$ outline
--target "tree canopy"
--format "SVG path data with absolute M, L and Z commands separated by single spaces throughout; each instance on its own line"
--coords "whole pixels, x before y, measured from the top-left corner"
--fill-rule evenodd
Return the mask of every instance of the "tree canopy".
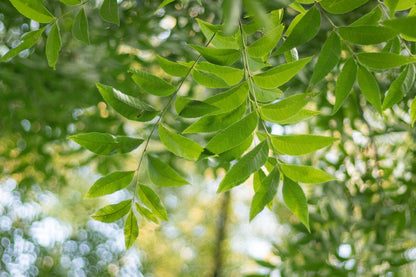
M 0 129 L 0 192 L 1 270 L 11 275 L 61 275 L 232 276 L 409 276 L 414 270 L 415 250 L 415 133 L 413 127 L 416 117 L 415 85 L 416 41 L 416 2 L 412 0 L 334 0 L 256 1 L 244 0 L 200 1 L 178 0 L 152 1 L 10 0 L 0 3 Z M 259 236 L 263 242 L 261 249 L 241 250 L 241 245 L 254 245 Z

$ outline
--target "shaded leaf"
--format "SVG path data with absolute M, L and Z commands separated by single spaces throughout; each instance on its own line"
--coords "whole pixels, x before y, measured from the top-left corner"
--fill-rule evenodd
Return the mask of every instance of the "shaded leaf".
M 315 111 L 307 109 L 301 109 L 300 111 L 293 116 L 290 117 L 284 120 L 279 121 L 280 126 L 281 125 L 288 124 L 294 124 L 312 117 L 317 115 L 321 113 L 320 111 Z
M 200 117 L 204 115 L 207 115 L 215 111 L 219 110 L 219 108 L 201 101 L 191 99 L 186 97 L 179 96 L 176 98 L 175 105 L 175 109 L 178 114 L 179 115 L 186 118 L 191 118 Z
M 127 153 L 137 148 L 144 140 L 130 137 L 120 136 L 116 137 L 110 134 L 94 132 L 89 132 L 91 133 L 77 134 L 67 138 L 74 141 L 92 152 L 103 155 L 109 155 L 117 153 Z
M 222 4 L 223 16 L 223 31 L 225 35 L 229 35 L 233 34 L 236 30 L 238 26 L 239 21 L 242 10 L 242 0 L 224 0 Z
M 197 143 L 181 135 L 173 133 L 169 131 L 161 124 L 159 126 L 159 135 L 161 140 L 166 147 L 170 151 L 176 155 L 190 160 L 196 160 L 205 149 Z
M 17 46 L 9 51 L 4 55 L 0 58 L 0 62 L 3 62 L 17 55 L 24 50 L 31 48 L 39 39 L 44 31 L 46 27 L 44 27 L 40 29 L 35 31 L 31 31 L 22 36 L 22 42 Z
M 202 85 L 206 87 L 213 88 L 226 88 L 230 86 L 223 80 L 223 79 L 212 73 L 200 70 L 193 69 L 195 70 L 192 71 L 192 75 L 195 81 Z
M 218 158 L 223 161 L 232 161 L 240 158 L 252 144 L 253 140 L 253 134 L 252 134 L 240 144 L 220 154 Z
M 244 114 L 246 109 L 245 105 L 241 105 L 241 106 L 229 112 L 213 115 L 208 115 L 201 118 L 197 121 L 184 130 L 183 133 L 201 133 L 212 132 L 220 130 L 225 128 L 229 126 L 233 123 L 239 120 Z
M 253 80 L 257 86 L 268 89 L 273 88 L 280 86 L 284 84 L 294 77 L 307 63 L 309 63 L 312 57 L 307 57 L 309 58 L 304 58 L 297 61 L 277 66 L 269 70 L 259 74 L 253 76 Z
M 96 83 L 97 88 L 105 101 L 115 110 L 120 114 L 126 118 L 131 120 L 140 121 L 148 121 L 152 119 L 157 115 L 157 111 L 156 111 L 149 105 L 145 103 L 140 101 L 138 98 L 125 94 L 118 90 L 112 87 Z
M 164 0 L 158 7 L 155 12 L 155 13 L 162 8 L 170 3 L 176 1 L 174 0 Z
M 58 59 L 60 50 L 61 48 L 61 38 L 59 30 L 59 26 L 56 22 L 55 24 L 53 24 L 49 33 L 46 44 L 46 54 L 49 66 L 54 68 L 54 70 Z
M 126 219 L 124 230 L 125 244 L 126 250 L 130 248 L 133 245 L 137 238 L 139 234 L 139 230 L 138 226 L 137 219 L 132 209 Z
M 366 14 L 355 21 L 351 24 L 349 25 L 350 27 L 363 26 L 377 25 L 382 16 L 382 11 L 380 7 L 381 6 L 376 6 L 372 11 Z
M 61 2 L 67 5 L 77 5 L 81 3 L 81 0 L 60 0 Z
M 240 51 L 235 49 L 222 49 L 207 47 L 203 47 L 196 45 L 189 44 L 187 45 L 191 47 L 197 51 L 208 61 L 215 64 L 222 65 L 230 65 L 236 62 L 240 56 Z
M 416 23 L 416 16 L 407 16 L 409 17 L 404 17 L 396 18 L 389 20 L 383 21 L 382 24 L 391 28 L 402 34 L 410 37 L 411 38 L 416 39 L 416 27 L 415 29 Z
M 334 177 L 327 173 L 319 169 L 314 168 L 310 166 L 306 166 L 286 164 L 281 164 L 280 167 L 284 175 L 297 182 L 306 183 L 321 183 L 330 181 L 335 179 Z
M 368 67 L 376 69 L 387 69 L 401 66 L 407 64 L 416 62 L 416 57 L 403 56 L 398 54 L 388 53 L 363 53 L 358 53 L 357 57 L 360 63 Z
M 162 187 L 181 186 L 189 183 L 176 172 L 173 168 L 156 158 L 148 155 L 148 168 L 149 176 L 152 182 L 156 185 Z
M 404 96 L 404 92 L 402 88 L 403 83 L 406 78 L 407 74 L 408 76 L 409 67 L 405 67 L 407 68 L 401 72 L 397 79 L 392 82 L 383 101 L 382 109 L 384 110 L 389 108 L 400 101 Z
M 227 83 L 228 86 L 232 86 L 238 84 L 242 79 L 244 75 L 244 71 L 243 70 L 231 67 L 225 66 L 216 65 L 211 63 L 205 62 L 201 62 L 196 65 L 196 69 L 202 70 L 216 75 L 216 76 L 220 78 Z
M 221 93 L 208 98 L 203 101 L 208 104 L 213 105 L 220 109 L 213 114 L 218 114 L 228 112 L 235 109 L 243 104 L 246 100 L 248 93 L 248 87 L 247 82 L 244 82 L 232 88 Z
M 315 37 L 319 30 L 321 19 L 320 13 L 314 5 L 313 7 L 308 10 L 297 23 L 293 28 L 290 34 L 286 34 L 287 38 L 282 45 L 273 55 L 277 55 L 289 50 L 297 46 L 305 43 Z
M 286 205 L 289 209 L 291 211 L 296 215 L 297 215 L 300 220 L 305 226 L 310 233 L 309 222 L 309 215 L 307 201 L 306 197 L 301 187 L 295 182 L 285 176 L 284 178 L 282 192 L 284 201 Z
M 85 198 L 91 198 L 98 197 L 110 194 L 125 188 L 130 184 L 134 177 L 135 171 L 117 171 L 108 175 L 97 180 L 90 189 L 87 194 Z
M 250 221 L 259 213 L 263 210 L 266 205 L 272 201 L 277 192 L 277 190 L 280 180 L 280 173 L 278 167 L 275 167 L 269 174 L 269 175 L 262 180 L 260 185 L 256 191 L 251 204 L 250 211 Z
M 150 187 L 140 184 L 138 187 L 138 194 L 142 203 L 152 211 L 154 215 L 158 217 L 163 220 L 168 221 L 166 209 L 165 208 L 162 204 L 159 197 Z
M 268 154 L 268 146 L 266 141 L 264 141 L 259 144 L 253 149 L 242 157 L 226 174 L 221 182 L 217 191 L 217 193 L 223 192 L 229 190 L 234 187 L 239 185 L 249 178 L 250 175 L 260 169 L 262 165 L 266 162 Z
M 108 22 L 113 23 L 119 26 L 120 24 L 120 22 L 118 12 L 118 7 L 117 0 L 104 0 L 100 9 L 100 15 L 102 18 L 104 20 Z
M 111 223 L 116 221 L 120 219 L 124 216 L 129 212 L 131 208 L 131 204 L 132 200 L 130 199 L 131 200 L 126 200 L 119 203 L 106 206 L 101 209 L 100 209 L 94 213 L 91 217 L 96 220 L 107 223 Z
M 370 0 L 336 0 L 338 1 L 330 0 L 323 0 L 318 3 L 325 9 L 325 10 L 331 13 L 336 14 L 343 14 L 351 11 L 361 6 Z
M 186 76 L 190 69 L 190 66 L 188 66 L 174 62 L 168 60 L 162 57 L 158 56 L 157 57 L 158 63 L 165 72 L 173 76 L 184 77 Z
M 14 7 L 23 15 L 28 18 L 38 22 L 41 23 L 47 23 L 51 22 L 54 18 L 54 17 L 43 4 L 44 3 L 40 0 L 9 0 Z
M 207 40 L 211 39 L 215 32 L 215 37 L 211 40 L 211 44 L 217 48 L 230 49 L 239 49 L 240 47 L 239 42 L 240 38 L 239 33 L 238 31 L 235 36 L 223 36 L 219 34 L 222 30 L 222 25 L 214 25 L 204 21 L 197 18 L 196 19 L 202 32 L 206 38 Z
M 310 82 L 313 84 L 315 84 L 325 77 L 337 64 L 340 58 L 341 52 L 341 44 L 339 36 L 334 32 L 332 32 L 322 47 L 319 57 L 314 69 Z
M 90 43 L 89 38 L 88 21 L 86 16 L 84 8 L 81 8 L 74 20 L 72 27 L 72 33 L 75 38 L 87 44 L 89 44 Z
M 371 103 L 376 110 L 380 113 L 382 112 L 381 101 L 380 91 L 377 80 L 375 78 L 367 69 L 361 66 L 358 67 L 357 76 L 357 80 L 361 91 L 367 100 L 367 101 Z
M 257 126 L 257 122 L 258 120 L 256 112 L 249 113 L 250 114 L 221 131 L 220 131 L 210 140 L 205 148 L 210 151 L 217 154 L 224 152 L 240 144 L 247 138 L 251 135 Z
M 378 26 L 358 26 L 356 27 L 339 27 L 338 29 L 340 34 L 343 39 L 351 42 L 357 44 L 363 45 L 376 44 L 388 41 L 397 35 L 398 33 L 394 30 L 388 27 Z
M 131 70 L 132 75 L 132 79 L 133 79 L 135 83 L 148 93 L 158 96 L 168 96 L 175 92 L 176 88 L 168 83 L 162 79 L 152 74 L 143 71 L 135 70 Z
M 283 31 L 284 25 L 280 25 L 270 30 L 266 35 L 261 38 L 257 40 L 247 48 L 247 52 L 249 56 L 256 57 L 262 57 L 268 54 L 275 48 L 281 37 Z
M 253 174 L 253 186 L 254 192 L 257 192 L 259 189 L 263 180 L 266 176 L 266 175 L 262 169 L 261 168 Z
M 257 102 L 265 103 L 270 102 L 277 100 L 281 97 L 283 96 L 283 92 L 279 89 L 278 88 L 268 89 L 264 89 L 254 85 L 254 89 L 255 97 Z
M 353 86 L 356 79 L 357 66 L 353 58 L 349 58 L 345 63 L 339 75 L 336 83 L 335 94 L 336 99 L 334 106 L 333 113 L 337 112 L 342 105 L 349 94 Z

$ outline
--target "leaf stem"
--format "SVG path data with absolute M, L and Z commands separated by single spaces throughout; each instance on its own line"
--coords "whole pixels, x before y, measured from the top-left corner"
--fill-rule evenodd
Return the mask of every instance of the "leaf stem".
M 151 138 L 156 129 L 162 121 L 163 118 L 171 104 L 176 95 L 181 88 L 185 81 L 191 73 L 201 58 L 203 56 L 199 54 L 198 56 L 189 69 L 187 73 L 182 79 L 175 90 L 170 97 L 167 104 L 164 107 L 160 113 L 157 120 L 154 124 L 145 142 L 144 147 L 141 154 L 136 172 L 134 195 L 136 195 L 136 192 L 138 188 L 139 182 L 139 172 L 144 158 L 148 150 Z M 205 45 L 205 47 L 207 47 L 215 37 L 216 33 L 215 32 Z M 132 200 L 132 205 L 134 205 L 135 201 L 136 201 L 134 196 Z

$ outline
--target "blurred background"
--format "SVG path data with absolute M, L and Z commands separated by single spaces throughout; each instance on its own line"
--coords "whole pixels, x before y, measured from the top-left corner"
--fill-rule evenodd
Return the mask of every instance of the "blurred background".
M 169 221 L 158 225 L 140 220 L 140 234 L 135 246 L 125 252 L 122 221 L 106 225 L 88 217 L 104 204 L 127 198 L 129 192 L 118 192 L 108 197 L 97 199 L 83 199 L 86 193 L 95 180 L 115 170 L 136 169 L 139 150 L 126 154 L 107 157 L 92 154 L 66 138 L 72 134 L 92 131 L 144 137 L 150 132 L 146 124 L 126 121 L 105 104 L 95 87 L 95 82 L 111 85 L 130 95 L 144 97 L 126 73 L 131 68 L 145 68 L 155 74 L 162 74 L 156 60 L 156 54 L 174 60 L 190 61 L 196 57 L 185 43 L 203 45 L 205 40 L 199 29 L 196 18 L 217 24 L 221 22 L 221 1 L 187 1 L 175 2 L 154 13 L 160 3 L 153 1 L 120 1 L 120 27 L 102 21 L 98 14 L 99 1 L 91 1 L 87 6 L 91 45 L 86 45 L 72 38 L 70 31 L 75 11 L 57 1 L 48 1 L 48 8 L 57 15 L 68 14 L 60 19 L 63 47 L 55 70 L 48 67 L 44 52 L 46 37 L 42 38 L 32 49 L 26 50 L 0 67 L 0 276 L 283 276 L 415 276 L 416 200 L 416 160 L 415 131 L 410 126 L 408 109 L 415 92 L 414 84 L 404 100 L 380 116 L 354 91 L 339 112 L 331 116 L 337 67 L 315 90 L 322 92 L 311 107 L 322 112 L 318 117 L 290 126 L 269 125 L 274 134 L 311 133 L 340 137 L 341 141 L 334 146 L 300 158 L 281 156 L 284 161 L 316 166 L 337 177 L 338 181 L 315 185 L 301 184 L 309 199 L 311 234 L 284 205 L 279 194 L 271 211 L 266 209 L 249 224 L 248 216 L 253 190 L 250 182 L 232 190 L 229 194 L 216 195 L 215 191 L 224 173 L 222 165 L 205 161 L 195 164 L 180 162 L 172 158 L 171 163 L 192 175 L 192 185 L 176 188 L 166 188 L 157 190 L 168 211 Z M 21 16 L 8 1 L 0 1 L 0 55 L 17 45 L 22 34 L 39 28 L 39 24 Z M 331 26 L 323 19 L 320 32 L 310 43 L 298 49 L 299 56 L 305 57 L 318 54 Z M 284 87 L 285 95 L 304 92 L 313 68 L 307 68 Z M 349 24 L 373 8 L 378 1 L 371 1 L 355 12 L 331 18 L 338 25 Z M 384 93 L 399 73 L 399 69 L 376 74 Z M 209 93 L 191 79 L 184 87 L 193 94 Z M 297 12 L 287 7 L 283 21 L 289 24 Z M 262 1 L 267 11 L 278 7 L 279 1 Z M 146 96 L 156 108 L 164 105 L 159 98 Z M 176 121 L 172 116 L 169 120 L 180 129 L 190 123 Z M 284 62 L 283 57 L 275 57 L 274 63 Z

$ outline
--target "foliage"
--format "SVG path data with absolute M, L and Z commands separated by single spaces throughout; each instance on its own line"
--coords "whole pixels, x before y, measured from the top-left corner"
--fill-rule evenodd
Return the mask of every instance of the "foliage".
M 322 275 L 365 273 L 367 265 L 379 265 L 383 268 L 370 268 L 376 274 L 396 271 L 395 267 L 412 261 L 414 257 L 397 259 L 397 253 L 405 253 L 413 244 L 386 252 L 382 244 L 396 245 L 403 228 L 412 226 L 411 214 L 402 211 L 412 211 L 413 195 L 410 177 L 401 178 L 394 173 L 393 166 L 384 166 L 382 161 L 389 160 L 399 163 L 400 158 L 383 154 L 375 138 L 397 130 L 408 130 L 415 120 L 415 101 L 408 101 L 414 97 L 416 32 L 414 28 L 416 7 L 413 1 L 340 1 L 330 0 L 314 1 L 299 0 L 281 5 L 259 1 L 224 1 L 222 6 L 223 24 L 213 24 L 213 20 L 198 19 L 196 23 L 207 41 L 188 41 L 183 60 L 167 50 L 167 57 L 157 56 L 158 67 L 148 67 L 145 60 L 131 66 L 126 63 L 95 84 L 101 96 L 114 111 L 140 128 L 139 136 L 128 136 L 120 129 L 95 128 L 93 124 L 85 123 L 92 132 L 74 134 L 69 138 L 96 154 L 91 159 L 101 159 L 100 155 L 130 152 L 141 146 L 136 167 L 124 162 L 122 156 L 114 156 L 115 166 L 101 171 L 103 177 L 94 183 L 86 196 L 99 197 L 126 189 L 126 198 L 120 202 L 104 206 L 92 215 L 95 220 L 110 223 L 126 217 L 124 228 L 126 249 L 131 247 L 139 234 L 137 215 L 151 222 L 168 219 L 168 214 L 160 195 L 165 188 L 186 185 L 192 179 L 184 174 L 188 161 L 194 162 L 201 172 L 211 167 L 216 171 L 221 168 L 226 171 L 218 188 L 217 193 L 227 192 L 253 177 L 253 190 L 250 214 L 251 221 L 266 207 L 279 213 L 284 209 L 275 199 L 280 199 L 305 227 L 293 226 L 300 235 L 276 247 L 282 265 L 258 263 L 287 274 L 306 271 Z M 29 50 L 47 32 L 45 52 L 49 67 L 59 68 L 58 56 L 62 49 L 62 39 L 70 30 L 74 38 L 86 44 L 94 43 L 94 30 L 88 23 L 96 19 L 89 15 L 89 1 L 63 1 L 49 5 L 39 0 L 23 1 L 11 0 L 11 4 L 25 17 L 46 25 L 22 35 L 20 43 L 2 56 L 1 63 Z M 119 16 L 117 1 L 105 0 L 99 8 L 100 17 L 109 23 L 122 26 L 127 23 Z M 377 246 L 373 252 L 381 255 L 378 261 L 367 261 L 365 251 L 360 251 L 356 233 L 364 235 L 367 249 Z M 292 252 L 300 248 L 313 248 L 325 243 L 325 256 L 332 252 L 335 258 L 316 256 L 316 251 L 301 250 L 300 261 L 291 260 L 296 254 Z M 348 146 L 348 142 L 357 145 L 356 130 L 360 130 L 367 146 Z M 397 141 L 383 150 L 389 153 L 402 145 Z M 156 10 L 164 11 L 172 1 L 163 1 Z M 351 248 L 349 256 L 339 252 L 340 245 Z M 114 74 L 123 74 L 123 81 L 114 83 Z M 397 225 L 389 226 L 399 213 L 402 220 Z M 345 207 L 342 216 L 333 211 L 337 206 Z M 349 217 L 346 209 L 359 214 L 358 219 Z M 334 163 L 321 149 L 337 156 Z M 405 156 L 412 160 L 413 150 L 405 150 Z M 312 188 L 305 184 L 331 182 Z M 373 152 L 359 157 L 361 148 Z M 344 194 L 335 205 L 330 199 L 340 197 L 340 191 Z M 117 123 L 121 120 L 114 114 L 110 117 Z M 309 130 L 297 131 L 305 123 Z M 347 231 L 351 233 L 350 237 L 340 236 Z M 357 171 L 350 168 L 353 163 Z

